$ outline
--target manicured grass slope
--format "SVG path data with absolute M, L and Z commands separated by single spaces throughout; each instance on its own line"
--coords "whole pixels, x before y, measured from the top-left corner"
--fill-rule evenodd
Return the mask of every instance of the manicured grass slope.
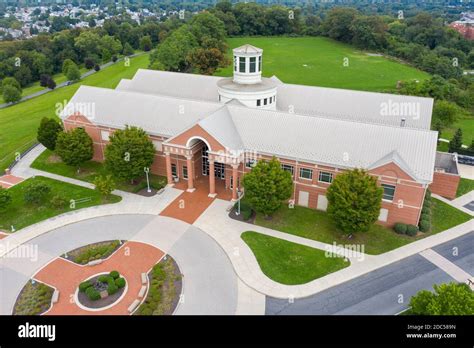
M 429 78 L 428 74 L 407 65 L 401 64 L 383 57 L 372 56 L 349 45 L 343 44 L 323 37 L 303 37 L 299 38 L 277 37 L 241 37 L 227 39 L 230 49 L 248 43 L 263 49 L 263 70 L 264 76 L 269 77 L 275 75 L 281 80 L 286 83 L 353 89 L 357 90 L 378 91 L 391 90 L 395 89 L 397 81 L 417 79 L 421 80 Z M 221 76 L 232 76 L 232 66 L 229 66 L 215 74 Z M 344 58 L 349 58 L 349 66 L 344 68 L 343 63 Z M 231 49 L 229 53 L 231 57 Z
M 446 230 L 462 223 L 469 221 L 471 218 L 471 216 L 439 200 L 432 198 L 432 229 L 431 234 L 435 234 Z
M 94 190 L 44 177 L 37 176 L 14 186 L 8 190 L 12 193 L 12 204 L 8 207 L 6 211 L 0 214 L 0 229 L 11 231 L 11 225 L 17 230 L 63 213 L 87 207 L 99 205 L 106 203 L 115 203 L 121 200 L 121 197 L 113 195 L 105 202 L 98 192 Z M 43 203 L 38 205 L 25 203 L 24 198 L 26 187 L 33 182 L 41 182 L 50 186 L 51 191 Z M 51 198 L 57 195 L 60 196 L 66 200 L 66 205 L 62 208 L 55 208 L 50 203 Z M 77 203 L 75 209 L 70 209 L 70 199 L 78 200 L 90 197 L 89 201 L 82 203 Z
M 417 237 L 412 237 L 397 234 L 392 230 L 376 224 L 371 227 L 369 231 L 356 233 L 349 240 L 346 234 L 338 230 L 327 213 L 307 208 L 296 206 L 292 209 L 284 206 L 274 214 L 272 220 L 266 220 L 261 214 L 257 214 L 255 222 L 258 225 L 270 228 L 302 237 L 319 241 L 331 244 L 335 242 L 339 244 L 357 244 L 364 245 L 365 253 L 370 254 L 379 254 L 384 253 L 425 237 L 445 230 L 467 221 L 470 219 L 469 215 L 462 212 L 440 201 L 433 198 L 433 206 L 432 214 L 433 227 L 431 232 L 427 233 L 423 233 Z
M 102 163 L 91 161 L 84 163 L 78 173 L 75 167 L 68 166 L 49 150 L 45 150 L 32 164 L 31 167 L 37 169 L 48 172 L 88 182 L 93 183 L 94 179 L 99 175 L 105 176 L 110 174 Z M 132 184 L 129 182 L 116 182 L 117 189 L 124 191 L 136 193 L 142 189 L 147 187 L 146 178 L 144 176 L 136 180 L 137 184 Z M 149 177 L 151 187 L 158 190 L 166 185 L 166 178 L 161 176 L 150 174 Z
M 0 109 L 0 173 L 12 162 L 17 151 L 21 152 L 36 139 L 36 131 L 42 117 L 56 117 L 56 113 L 57 103 L 63 103 L 71 98 L 81 84 L 100 87 L 110 88 L 114 88 L 122 78 L 131 79 L 139 68 L 146 68 L 149 63 L 148 53 L 140 56 L 130 59 L 130 66 L 125 66 L 123 62 L 119 62 L 70 86 L 65 87 L 46 94 L 4 109 Z
M 474 180 L 467 179 L 465 178 L 461 178 L 460 182 L 458 187 L 456 196 L 458 197 L 462 196 L 467 193 L 474 190 Z
M 250 231 L 242 233 L 241 237 L 251 249 L 255 256 L 264 274 L 275 281 L 284 284 L 290 285 L 303 284 L 324 276 L 330 273 L 337 271 L 350 265 L 350 263 L 342 258 L 336 257 L 326 257 L 324 251 L 305 246 L 255 232 Z

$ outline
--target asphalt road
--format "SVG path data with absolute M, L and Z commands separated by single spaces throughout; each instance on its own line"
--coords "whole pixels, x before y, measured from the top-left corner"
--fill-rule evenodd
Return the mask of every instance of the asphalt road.
M 422 289 L 432 289 L 432 285 L 454 281 L 450 276 L 423 257 L 417 254 L 322 292 L 303 299 L 296 299 L 293 304 L 285 300 L 266 297 L 266 314 L 273 315 L 326 315 L 330 314 L 347 315 L 392 315 L 400 312 L 407 308 L 410 298 Z M 433 248 L 432 249 L 470 274 L 474 276 L 474 230 L 468 234 Z

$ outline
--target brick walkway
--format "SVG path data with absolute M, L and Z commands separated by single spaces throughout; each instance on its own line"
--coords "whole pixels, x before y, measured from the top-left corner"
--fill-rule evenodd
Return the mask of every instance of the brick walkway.
M 93 266 L 82 266 L 66 260 L 62 258 L 58 258 L 41 269 L 33 278 L 56 288 L 60 292 L 59 301 L 45 314 L 50 315 L 128 315 L 128 308 L 138 296 L 141 286 L 141 273 L 147 272 L 164 256 L 164 252 L 148 244 L 137 242 L 127 242 L 111 256 L 101 264 Z M 92 276 L 98 273 L 113 271 L 111 270 L 117 270 L 127 281 L 128 288 L 126 293 L 122 299 L 112 307 L 101 311 L 88 311 L 81 308 L 74 303 L 73 298 L 79 283 Z
M 0 187 L 7 188 L 9 188 L 23 181 L 25 179 L 12 175 L 2 175 L 4 176 L 0 176 Z
M 185 191 L 172 202 L 162 211 L 160 215 L 171 217 L 193 224 L 211 204 L 215 198 L 208 197 L 209 191 L 209 185 L 207 177 L 201 177 L 195 180 L 195 192 L 187 192 L 187 181 L 183 180 L 176 184 L 174 187 Z M 225 200 L 230 200 L 232 197 L 231 189 L 225 190 L 224 181 L 216 179 L 216 188 L 217 198 Z

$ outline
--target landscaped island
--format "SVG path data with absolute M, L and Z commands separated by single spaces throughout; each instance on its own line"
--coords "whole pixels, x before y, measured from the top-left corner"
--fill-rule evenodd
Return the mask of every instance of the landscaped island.
M 108 274 L 100 274 L 80 283 L 78 289 L 77 298 L 80 304 L 89 308 L 101 308 L 112 305 L 121 298 L 126 289 L 126 282 L 125 278 L 121 277 L 118 271 L 112 271 Z

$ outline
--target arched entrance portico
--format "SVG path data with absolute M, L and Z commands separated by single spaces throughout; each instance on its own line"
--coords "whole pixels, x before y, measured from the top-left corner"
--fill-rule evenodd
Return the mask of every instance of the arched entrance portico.
M 207 193 L 209 197 L 213 198 L 218 195 L 224 199 L 237 199 L 237 191 L 240 182 L 238 172 L 239 161 L 227 155 L 221 151 L 214 152 L 210 141 L 200 136 L 192 136 L 185 141 L 185 145 L 174 144 L 170 142 L 165 145 L 166 168 L 168 184 L 179 188 L 184 189 L 188 192 L 193 192 L 197 189 L 208 189 Z

